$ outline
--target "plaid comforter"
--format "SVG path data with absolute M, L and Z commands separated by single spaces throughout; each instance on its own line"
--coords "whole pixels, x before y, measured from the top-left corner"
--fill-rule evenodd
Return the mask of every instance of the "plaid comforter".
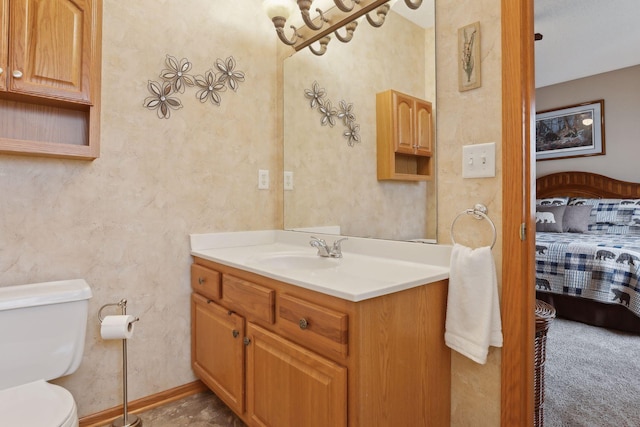
M 576 296 L 611 304 L 622 304 L 640 317 L 640 237 L 626 235 L 563 233 L 545 233 L 537 232 L 536 237 L 536 289 L 539 291 Z

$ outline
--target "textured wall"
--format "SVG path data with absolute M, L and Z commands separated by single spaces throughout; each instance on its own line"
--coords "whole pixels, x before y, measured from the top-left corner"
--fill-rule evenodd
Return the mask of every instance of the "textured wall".
M 276 43 L 272 25 L 261 10 L 260 0 L 238 2 L 202 0 L 142 0 L 131 2 L 104 0 L 101 157 L 93 162 L 34 158 L 0 155 L 0 286 L 70 278 L 85 278 L 93 289 L 84 360 L 76 373 L 59 381 L 75 395 L 81 416 L 121 404 L 121 344 L 101 341 L 96 313 L 102 304 L 128 298 L 129 312 L 142 318 L 129 345 L 129 396 L 132 400 L 193 381 L 190 365 L 189 233 L 276 228 L 281 225 L 281 198 L 275 186 L 281 151 L 276 143 Z M 191 60 L 195 75 L 214 67 L 216 59 L 233 56 L 246 77 L 236 93 L 227 89 L 219 106 L 197 102 L 194 87 L 180 95 L 184 108 L 173 112 L 169 120 L 159 120 L 154 111 L 143 109 L 143 101 L 148 95 L 147 80 L 157 80 L 167 54 Z M 257 190 L 257 170 L 271 169 L 271 190 Z
M 479 202 L 485 204 L 500 236 L 502 208 L 501 141 L 501 87 L 500 0 L 437 0 L 436 12 L 437 89 L 438 111 L 438 227 L 439 241 L 448 243 L 450 226 L 457 214 Z M 452 426 L 498 426 L 500 422 L 500 351 L 492 348 L 486 365 L 480 365 L 452 351 Z M 464 92 L 458 92 L 457 29 L 480 20 L 481 37 L 482 87 Z M 496 142 L 496 178 L 462 179 L 462 145 Z M 475 247 L 489 244 L 491 240 L 490 225 L 467 216 L 462 218 L 456 223 L 455 236 L 457 242 Z M 493 251 L 500 283 L 501 247 L 499 238 Z

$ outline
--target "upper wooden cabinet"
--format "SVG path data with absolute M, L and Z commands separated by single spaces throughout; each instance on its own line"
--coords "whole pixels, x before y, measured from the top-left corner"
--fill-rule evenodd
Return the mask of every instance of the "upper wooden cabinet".
M 8 58 L 8 23 L 9 19 L 8 6 L 8 0 L 0 0 L 0 91 L 7 89 L 6 81 Z
M 6 153 L 90 159 L 98 157 L 100 84 L 101 80 L 101 36 L 102 0 L 0 0 L 0 112 L 0 152 Z
M 417 181 L 430 179 L 432 174 L 433 160 L 432 104 L 424 100 L 392 90 L 377 94 L 376 121 L 377 125 L 378 173 L 378 180 L 394 180 Z
M 92 0 L 3 0 L 9 3 L 9 35 L 7 43 L 8 57 L 6 71 L 2 74 L 9 83 L 4 85 L 10 91 L 86 103 L 91 103 L 91 68 L 96 66 L 93 62 L 92 39 L 94 26 L 92 4 Z

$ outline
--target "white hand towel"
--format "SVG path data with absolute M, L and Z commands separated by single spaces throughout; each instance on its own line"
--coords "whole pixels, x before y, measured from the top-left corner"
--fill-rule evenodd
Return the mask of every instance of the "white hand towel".
M 490 247 L 484 247 L 473 249 L 455 243 L 451 255 L 445 334 L 445 343 L 452 349 L 481 364 L 485 364 L 489 346 L 501 347 L 503 341 L 495 264 Z

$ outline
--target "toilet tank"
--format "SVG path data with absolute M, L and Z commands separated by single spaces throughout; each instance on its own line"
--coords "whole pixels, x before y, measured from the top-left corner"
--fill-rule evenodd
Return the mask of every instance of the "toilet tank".
M 78 279 L 13 286 L 0 287 L 0 385 L 0 390 L 40 379 L 49 380 L 73 373 L 78 368 L 83 354 L 88 312 L 88 301 L 93 295 L 86 281 Z

